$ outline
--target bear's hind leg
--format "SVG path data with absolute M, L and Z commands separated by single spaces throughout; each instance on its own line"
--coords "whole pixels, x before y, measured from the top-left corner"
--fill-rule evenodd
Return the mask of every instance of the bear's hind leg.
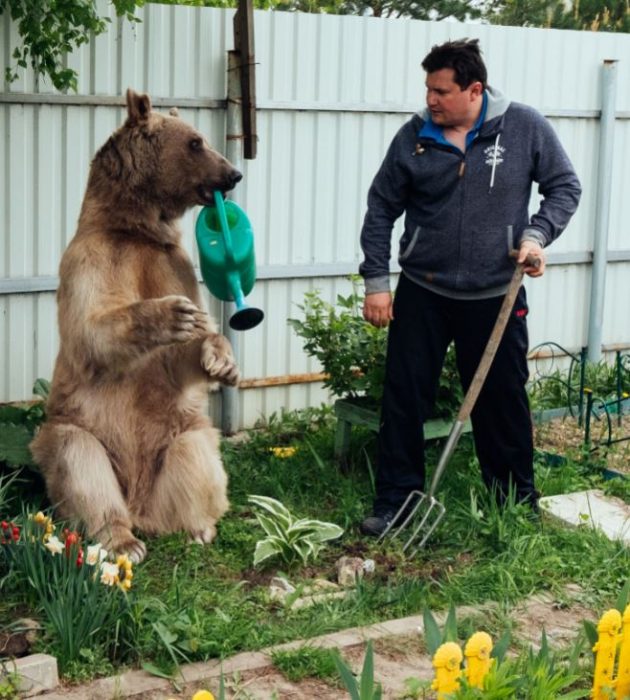
M 217 431 L 209 426 L 200 429 L 187 431 L 177 436 L 166 451 L 162 465 L 149 497 L 133 522 L 142 530 L 153 533 L 165 533 L 183 530 L 189 533 L 192 541 L 199 543 L 210 543 L 216 534 L 216 523 L 229 507 L 227 495 L 227 477 L 222 464 Z
M 45 424 L 30 447 L 37 462 L 42 466 L 50 499 L 58 512 L 64 518 L 80 520 L 86 525 L 89 536 L 95 538 L 109 551 L 128 554 L 133 561 L 139 562 L 146 556 L 146 546 L 131 533 L 131 519 L 110 460 L 102 444 L 89 432 L 81 428 L 67 424 Z

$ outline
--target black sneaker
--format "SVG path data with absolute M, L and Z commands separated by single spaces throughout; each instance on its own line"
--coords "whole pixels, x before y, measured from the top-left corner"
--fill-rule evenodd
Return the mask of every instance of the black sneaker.
M 383 533 L 394 519 L 398 511 L 393 509 L 371 515 L 363 520 L 360 525 L 360 532 L 364 535 L 378 537 L 383 534 Z

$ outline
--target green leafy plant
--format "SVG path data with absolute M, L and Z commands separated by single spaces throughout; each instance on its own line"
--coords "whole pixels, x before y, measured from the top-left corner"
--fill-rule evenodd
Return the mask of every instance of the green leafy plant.
M 296 519 L 282 503 L 270 497 L 251 495 L 247 500 L 253 505 L 266 512 L 256 512 L 256 518 L 267 535 L 264 539 L 257 542 L 254 557 L 255 566 L 273 556 L 279 556 L 288 564 L 292 564 L 298 557 L 305 566 L 309 560 L 316 558 L 326 542 L 339 537 L 343 534 L 343 529 L 336 524 L 310 519 Z
M 20 688 L 21 684 L 19 675 L 4 662 L 0 660 L 0 700 L 18 700 L 20 696 Z
M 18 68 L 26 68 L 29 64 L 37 75 L 48 76 L 57 90 L 77 89 L 77 72 L 63 63 L 66 55 L 83 44 L 88 43 L 93 37 L 103 33 L 109 27 L 110 19 L 100 15 L 95 2 L 83 0 L 66 0 L 62 3 L 51 0 L 39 0 L 35 2 L 24 2 L 24 0 L 0 0 L 0 16 L 8 9 L 11 18 L 17 25 L 18 32 L 22 39 L 22 45 L 14 48 L 11 56 L 15 61 L 15 67 L 6 67 L 5 80 L 10 83 L 18 78 Z M 145 0 L 112 0 L 116 13 L 130 21 L 138 21 L 134 14 L 136 7 L 141 7 Z
M 336 662 L 338 671 L 344 685 L 348 691 L 352 700 L 380 700 L 382 696 L 382 689 L 380 684 L 375 682 L 374 673 L 374 664 L 372 643 L 370 640 L 367 645 L 363 666 L 358 680 L 350 668 L 341 657 L 337 657 Z
M 363 396 L 372 406 L 378 406 L 382 398 L 387 344 L 387 329 L 374 327 L 363 319 L 362 312 L 363 299 L 355 288 L 349 296 L 337 295 L 336 306 L 322 300 L 319 291 L 305 293 L 305 303 L 297 307 L 304 313 L 304 320 L 289 319 L 289 323 L 298 336 L 304 339 L 303 347 L 308 355 L 319 360 L 326 375 L 324 385 L 337 397 L 355 399 Z M 446 356 L 433 413 L 435 417 L 449 418 L 455 414 L 461 403 L 463 396 L 456 368 L 455 353 L 451 345 Z
M 441 645 L 446 642 L 457 641 L 457 623 L 455 606 L 451 603 L 443 628 L 440 628 L 432 612 L 426 607 L 423 612 L 424 638 L 428 653 L 433 656 Z
M 34 383 L 33 392 L 43 400 L 27 404 L 0 404 L 0 470 L 2 463 L 11 469 L 25 466 L 35 469 L 35 464 L 29 449 L 29 445 L 34 436 L 35 432 L 45 419 L 45 402 L 49 396 L 50 383 L 43 379 L 39 379 Z
M 561 408 L 578 405 L 580 386 L 580 363 L 574 362 L 569 369 L 558 369 L 544 373 L 538 373 L 529 386 L 528 391 L 532 407 L 537 409 Z M 597 363 L 586 363 L 584 369 L 584 387 L 590 389 L 595 396 L 604 400 L 610 400 L 615 398 L 618 389 L 624 392 L 630 391 L 630 370 L 627 362 L 621 362 L 619 367 L 604 360 Z
M 319 291 L 306 292 L 304 304 L 297 307 L 304 312 L 304 320 L 289 319 L 289 323 L 297 334 L 304 339 L 304 349 L 309 355 L 318 358 L 327 376 L 323 383 L 337 397 L 356 397 L 363 394 L 375 403 L 381 402 L 383 388 L 387 335 L 387 329 L 374 327 L 363 319 L 361 309 L 362 298 L 355 291 L 347 296 L 337 295 L 336 306 L 322 300 Z

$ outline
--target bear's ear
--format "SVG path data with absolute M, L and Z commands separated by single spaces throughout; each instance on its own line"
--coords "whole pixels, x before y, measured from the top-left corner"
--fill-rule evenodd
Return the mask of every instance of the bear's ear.
M 177 107 L 171 107 L 169 111 L 169 115 L 175 117 L 179 117 L 179 112 Z
M 128 113 L 128 118 L 127 123 L 131 126 L 147 122 L 149 114 L 151 110 L 151 102 L 149 96 L 145 94 L 138 94 L 130 88 L 126 92 L 126 97 Z

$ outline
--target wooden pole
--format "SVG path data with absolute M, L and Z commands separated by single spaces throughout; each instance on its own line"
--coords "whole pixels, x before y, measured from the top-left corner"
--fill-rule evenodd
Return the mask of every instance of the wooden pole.
M 244 150 L 243 154 L 245 159 L 256 159 L 257 150 L 256 113 L 255 60 L 254 35 L 253 0 L 238 0 L 238 7 L 233 22 L 235 52 L 239 54 L 240 62 L 241 97 L 242 101 L 242 129 L 244 141 Z

